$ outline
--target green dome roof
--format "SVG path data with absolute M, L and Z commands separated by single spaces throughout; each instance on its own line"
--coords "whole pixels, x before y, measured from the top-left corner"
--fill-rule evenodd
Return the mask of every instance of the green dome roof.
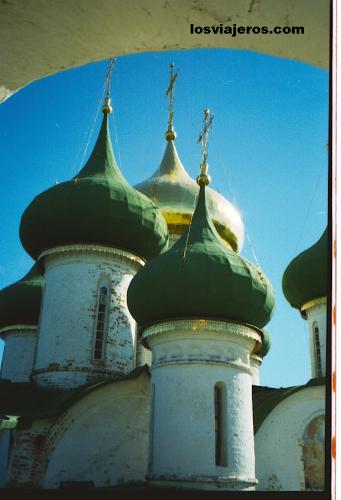
M 165 220 L 152 201 L 130 186 L 121 174 L 114 157 L 108 125 L 108 115 L 105 113 L 96 145 L 87 163 L 77 176 L 71 180 L 54 186 L 36 197 L 22 215 L 20 230 L 21 243 L 34 260 L 45 250 L 59 246 L 81 243 L 97 244 L 123 249 L 146 259 L 156 255 L 164 248 L 168 240 L 168 230 Z
M 23 325 L 38 325 L 40 310 L 42 290 L 44 278 L 39 273 L 35 264 L 29 272 L 21 279 L 17 282 L 7 287 L 0 291 L 0 329 L 20 324 Z
M 229 320 L 250 324 L 261 328 L 269 321 L 274 305 L 274 294 L 269 282 L 257 268 L 227 247 L 217 232 L 207 211 L 205 187 L 201 185 L 197 204 L 191 225 L 171 249 L 152 260 L 135 275 L 128 289 L 128 306 L 131 313 L 140 325 L 144 325 L 172 319 L 196 317 Z
M 284 295 L 292 307 L 300 310 L 302 306 L 311 300 L 326 296 L 327 294 L 327 267 L 328 263 L 327 252 L 327 228 L 320 239 L 312 246 L 294 258 L 285 270 L 282 281 L 282 287 Z

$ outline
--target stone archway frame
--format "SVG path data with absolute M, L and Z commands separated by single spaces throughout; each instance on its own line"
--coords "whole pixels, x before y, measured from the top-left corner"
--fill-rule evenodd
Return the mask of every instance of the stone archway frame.
M 102 60 L 112 56 L 145 52 L 202 48 L 217 48 L 244 49 L 303 62 L 327 69 L 329 61 L 329 26 L 330 0 L 288 0 L 284 1 L 264 0 L 61 0 L 3 0 L 0 5 L 0 102 L 31 82 L 63 70 Z M 253 26 L 304 26 L 304 35 L 274 35 L 246 34 L 233 37 L 229 35 L 218 35 L 190 34 L 190 25 L 201 26 L 224 25 Z

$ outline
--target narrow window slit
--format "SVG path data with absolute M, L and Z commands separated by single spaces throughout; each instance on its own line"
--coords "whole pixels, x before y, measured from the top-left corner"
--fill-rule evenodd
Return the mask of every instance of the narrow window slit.
M 214 398 L 215 420 L 215 462 L 217 466 L 227 466 L 226 447 L 226 393 L 224 385 L 221 383 L 217 383 L 214 388 Z
M 316 365 L 317 377 L 322 377 L 322 367 L 321 354 L 321 350 L 319 334 L 319 329 L 316 322 L 315 321 L 313 325 L 314 341 L 315 353 Z
M 95 339 L 93 355 L 94 360 L 102 360 L 104 357 L 106 334 L 108 319 L 108 312 L 109 290 L 107 286 L 101 286 L 99 291 L 98 300 L 96 319 L 95 335 Z

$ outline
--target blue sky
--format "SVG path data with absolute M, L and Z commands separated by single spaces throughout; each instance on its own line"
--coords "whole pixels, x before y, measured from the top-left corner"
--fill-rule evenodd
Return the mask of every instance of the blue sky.
M 114 110 L 111 120 L 111 134 L 117 161 L 126 179 L 133 184 L 145 179 L 155 171 L 160 162 L 165 145 L 163 134 L 167 126 L 167 103 L 165 96 L 169 75 L 169 62 L 173 62 L 180 71 L 175 90 L 175 126 L 178 136 L 176 144 L 180 158 L 192 177 L 198 174 L 201 153 L 197 141 L 202 122 L 202 110 L 208 106 L 215 115 L 209 146 L 209 162 L 213 188 L 217 189 L 239 208 L 259 262 L 275 289 L 277 302 L 276 310 L 268 328 L 272 337 L 272 349 L 264 361 L 261 373 L 261 384 L 273 386 L 285 386 L 305 383 L 310 377 L 307 325 L 285 300 L 281 288 L 282 273 L 293 257 L 316 241 L 322 233 L 327 223 L 328 72 L 305 64 L 246 51 L 208 49 L 131 55 L 118 58 L 112 77 L 112 98 Z M 2 181 L 0 187 L 1 234 L 0 249 L 0 289 L 26 274 L 32 262 L 22 247 L 18 235 L 21 214 L 35 196 L 55 183 L 72 178 L 86 161 L 97 135 L 101 114 L 98 110 L 108 63 L 104 61 L 60 73 L 33 83 L 17 93 L 0 106 L 0 139 Z M 254 262 L 247 239 L 241 254 Z

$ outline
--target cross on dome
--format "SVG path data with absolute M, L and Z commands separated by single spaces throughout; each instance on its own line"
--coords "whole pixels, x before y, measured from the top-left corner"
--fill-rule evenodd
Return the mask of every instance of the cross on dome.
M 166 97 L 169 96 L 169 109 L 168 128 L 165 134 L 166 141 L 174 141 L 176 138 L 176 133 L 173 126 L 174 113 L 173 108 L 173 97 L 174 85 L 179 73 L 178 69 L 174 74 L 174 63 L 170 63 L 170 78 L 169 85 L 166 92 Z

